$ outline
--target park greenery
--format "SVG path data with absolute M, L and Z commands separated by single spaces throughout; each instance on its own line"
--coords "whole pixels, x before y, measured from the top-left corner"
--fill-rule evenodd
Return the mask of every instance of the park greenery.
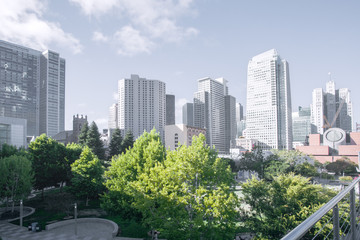
M 161 232 L 161 238 L 172 239 L 233 239 L 238 232 L 248 231 L 256 233 L 256 239 L 278 239 L 305 219 L 333 197 L 335 193 L 319 185 L 311 184 L 310 178 L 319 177 L 322 168 L 342 176 L 356 171 L 356 167 L 350 160 L 343 158 L 333 163 L 323 165 L 296 151 L 274 151 L 266 157 L 259 147 L 244 154 L 238 164 L 229 159 L 221 159 L 213 148 L 207 145 L 203 135 L 194 138 L 191 146 L 181 146 L 173 151 L 165 149 L 158 133 L 154 130 L 146 132 L 135 141 L 131 132 L 127 132 L 123 138 L 118 128 L 113 132 L 107 157 L 95 122 L 90 125 L 84 124 L 79 137 L 79 144 L 72 143 L 66 146 L 45 135 L 40 136 L 30 144 L 27 150 L 21 149 L 5 144 L 0 148 L 0 200 L 8 204 L 10 199 L 13 205 L 21 199 L 26 198 L 32 189 L 40 190 L 43 198 L 35 200 L 46 203 L 41 212 L 44 216 L 50 205 L 52 215 L 62 217 L 69 215 L 74 202 L 83 203 L 84 207 L 90 207 L 94 201 L 109 214 L 109 219 L 117 219 L 118 223 L 126 221 L 132 226 L 145 231 L 156 230 Z M 258 175 L 239 185 L 242 190 L 236 190 L 235 173 L 240 170 L 255 171 Z M 53 196 L 44 194 L 44 189 L 54 186 L 60 186 L 58 193 Z

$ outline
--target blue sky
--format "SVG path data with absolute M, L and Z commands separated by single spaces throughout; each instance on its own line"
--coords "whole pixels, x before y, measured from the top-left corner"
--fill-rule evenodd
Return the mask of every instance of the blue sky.
M 167 85 L 167 93 L 175 94 L 177 105 L 177 123 L 181 122 L 181 106 L 187 101 L 192 101 L 193 94 L 197 89 L 197 79 L 205 77 L 223 77 L 228 80 L 229 91 L 241 104 L 246 105 L 246 77 L 247 65 L 250 58 L 262 52 L 275 48 L 281 56 L 289 62 L 290 70 L 293 112 L 300 106 L 308 106 L 311 101 L 311 93 L 314 88 L 324 88 L 330 71 L 337 88 L 350 88 L 355 122 L 359 122 L 360 112 L 358 106 L 360 102 L 359 88 L 360 24 L 360 1 L 308 0 L 295 1 L 263 0 L 244 1 L 240 0 L 164 0 L 64 0 L 60 1 L 22 0 L 0 0 L 0 39 L 9 41 L 41 50 L 49 49 L 59 52 L 66 60 L 66 129 L 72 129 L 72 115 L 85 113 L 90 121 L 96 121 L 100 129 L 107 127 L 108 107 L 116 101 L 117 80 L 130 77 L 130 74 L 138 74 L 142 77 L 164 81 Z

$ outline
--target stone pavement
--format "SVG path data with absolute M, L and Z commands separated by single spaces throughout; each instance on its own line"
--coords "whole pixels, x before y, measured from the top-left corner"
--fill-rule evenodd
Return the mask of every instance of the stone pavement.
M 34 232 L 30 231 L 25 227 L 21 227 L 16 225 L 5 222 L 0 222 L 0 236 L 1 236 L 3 240 L 19 240 L 23 239 L 30 240 L 108 240 L 105 238 L 100 238 L 97 236 L 75 237 L 73 233 L 72 234 L 68 233 L 61 233 L 49 231 Z

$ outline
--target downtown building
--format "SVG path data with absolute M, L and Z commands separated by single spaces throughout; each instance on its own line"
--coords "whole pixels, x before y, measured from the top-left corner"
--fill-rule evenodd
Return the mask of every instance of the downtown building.
M 322 134 L 328 129 L 332 127 L 342 128 L 346 132 L 351 132 L 353 127 L 353 121 L 352 104 L 350 96 L 350 90 L 347 88 L 341 88 L 336 90 L 334 81 L 330 80 L 330 81 L 326 83 L 326 88 L 324 92 L 322 88 L 317 88 L 313 90 L 312 94 L 311 115 L 311 122 L 315 125 L 317 133 Z
M 214 80 L 208 77 L 207 78 L 198 79 L 198 91 L 194 93 L 193 113 L 194 115 L 194 126 L 206 130 L 206 136 L 207 144 L 211 147 L 215 146 L 219 153 L 223 154 L 229 152 L 231 141 L 235 140 L 236 134 L 236 99 L 228 94 L 228 88 L 226 84 L 228 82 L 223 78 L 219 78 Z
M 311 112 L 310 107 L 303 107 L 299 106 L 298 111 L 299 112 L 293 112 L 292 115 L 292 119 L 293 125 L 292 123 L 293 131 L 293 147 L 295 150 L 297 146 L 303 146 L 308 144 L 308 139 L 310 134 L 312 134 L 316 132 L 315 126 L 311 123 Z
M 56 52 L 48 50 L 42 52 L 25 47 L 0 40 L 0 116 L 4 117 L 22 119 L 26 120 L 26 136 L 38 136 L 43 133 L 49 136 L 53 136 L 64 130 L 65 124 L 65 60 Z
M 292 149 L 292 118 L 290 84 L 289 67 L 287 61 L 280 58 L 276 50 L 273 49 L 253 57 L 249 62 L 247 78 L 247 95 L 246 118 L 246 139 L 258 139 L 258 146 L 262 149 Z
M 128 79 L 125 78 L 118 81 L 118 122 L 117 126 L 125 135 L 127 131 L 131 131 L 135 139 L 144 133 L 144 131 L 150 132 L 154 127 L 160 135 L 163 143 L 166 135 L 164 135 L 166 120 L 166 84 L 158 80 L 149 80 L 145 78 L 141 78 L 137 75 L 133 75 Z

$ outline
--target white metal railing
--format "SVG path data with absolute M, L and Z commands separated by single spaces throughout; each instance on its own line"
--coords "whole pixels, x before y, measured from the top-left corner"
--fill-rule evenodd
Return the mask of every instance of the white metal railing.
M 358 183 L 360 193 L 360 177 L 359 177 L 353 181 L 353 182 L 317 211 L 281 239 L 284 240 L 311 239 L 333 239 L 338 240 L 342 239 L 346 240 L 349 239 L 353 240 L 360 239 L 360 235 L 359 230 L 360 230 L 358 217 L 360 213 L 360 195 L 359 197 L 359 201 L 356 201 L 355 187 Z M 332 211 L 332 215 L 329 220 L 324 223 L 318 232 L 316 232 L 310 236 L 307 235 L 314 225 L 320 221 L 329 211 Z M 327 232 L 324 229 L 329 226 L 332 222 L 331 230 Z

